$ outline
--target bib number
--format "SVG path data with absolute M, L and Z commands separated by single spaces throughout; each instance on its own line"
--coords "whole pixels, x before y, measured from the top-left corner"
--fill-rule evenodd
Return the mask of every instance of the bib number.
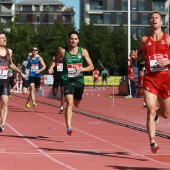
M 7 79 L 8 77 L 8 67 L 6 66 L 0 66 L 0 79 Z
M 161 55 L 163 54 L 155 54 L 151 56 L 149 56 L 150 70 L 152 72 L 163 71 L 168 70 L 168 66 L 161 67 L 161 68 L 157 66 L 156 62 L 157 64 L 157 60 L 168 60 L 168 55 L 167 54 Z
M 76 67 L 82 68 L 82 63 L 78 63 L 76 64 L 69 64 L 67 65 L 68 71 L 68 77 L 71 78 L 82 76 L 84 74 L 82 72 L 78 72 L 76 68 L 78 68 Z

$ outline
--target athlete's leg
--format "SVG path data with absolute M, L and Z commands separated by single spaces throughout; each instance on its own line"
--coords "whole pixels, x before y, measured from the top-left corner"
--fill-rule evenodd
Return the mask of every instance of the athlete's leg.
M 3 125 L 4 127 L 7 118 L 8 112 L 8 103 L 9 97 L 6 95 L 2 95 L 1 98 L 1 125 Z
M 65 118 L 67 128 L 71 128 L 72 113 L 73 103 L 73 95 L 71 94 L 69 94 L 65 96 L 66 98 L 66 102 L 68 103 L 66 103 Z
M 156 113 L 156 115 L 161 116 L 166 119 L 168 118 L 168 113 L 170 106 L 170 97 L 166 99 L 162 98 L 158 98 L 158 102 L 160 107 L 159 108 Z
M 147 129 L 150 142 L 150 144 L 155 143 L 155 139 L 156 125 L 155 121 L 156 111 L 157 96 L 156 95 L 145 90 L 144 91 L 144 100 L 146 104 L 147 110 Z

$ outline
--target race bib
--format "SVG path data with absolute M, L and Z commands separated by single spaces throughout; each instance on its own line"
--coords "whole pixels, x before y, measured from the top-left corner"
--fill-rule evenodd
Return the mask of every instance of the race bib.
M 57 63 L 57 72 L 62 72 L 63 70 L 63 63 Z
M 78 68 L 76 67 L 82 68 L 82 63 L 78 63 L 76 64 L 69 64 L 67 65 L 68 71 L 68 77 L 70 78 L 82 76 L 84 74 L 82 72 L 78 72 L 76 68 Z
M 32 64 L 31 67 L 31 72 L 35 72 L 39 70 L 38 64 Z
M 8 77 L 8 66 L 0 66 L 0 79 L 7 79 Z
M 161 68 L 157 66 L 156 62 L 157 64 L 157 60 L 168 60 L 168 55 L 166 54 L 162 55 L 164 54 L 155 54 L 151 56 L 149 56 L 150 70 L 152 72 L 163 71 L 168 70 L 168 66 L 161 67 Z
M 94 74 L 94 78 L 95 76 L 97 79 L 98 75 L 99 74 Z

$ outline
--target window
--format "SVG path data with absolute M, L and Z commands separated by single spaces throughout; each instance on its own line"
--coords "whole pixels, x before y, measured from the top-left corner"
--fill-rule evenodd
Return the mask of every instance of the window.
M 131 18 L 132 24 L 136 24 L 137 22 L 137 13 L 132 13 Z
M 143 37 L 141 36 L 145 35 L 145 27 L 138 27 L 138 37 Z
M 114 8 L 114 1 L 112 0 L 107 0 L 107 10 L 113 10 Z
M 126 11 L 127 9 L 127 0 L 122 0 L 122 10 Z
M 117 24 L 122 24 L 122 13 L 117 13 Z
M 39 24 L 40 20 L 40 16 L 36 16 L 36 22 L 38 22 Z
M 97 15 L 94 14 L 90 15 L 90 21 L 95 23 L 98 24 L 102 24 L 103 23 L 103 19 L 102 15 Z
M 145 11 L 145 7 L 144 0 L 139 0 L 139 2 L 138 7 L 139 11 Z
M 22 11 L 32 11 L 32 7 L 30 6 L 22 6 Z
M 149 24 L 148 19 L 148 14 L 142 14 L 141 19 L 141 24 L 146 25 L 148 25 Z
M 165 1 L 155 0 L 154 0 L 153 5 L 153 10 L 156 11 L 165 11 Z
M 111 24 L 111 14 L 109 13 L 105 13 L 104 16 L 104 24 Z
M 132 5 L 131 3 L 132 9 L 132 11 L 137 11 L 138 10 L 137 5 L 137 0 L 132 0 Z
M 41 23 L 45 23 L 45 16 L 43 15 L 41 15 Z
M 102 10 L 103 9 L 103 5 L 102 2 L 90 2 L 90 10 Z
M 131 32 L 133 39 L 135 39 L 136 41 L 137 37 L 137 27 L 131 27 Z

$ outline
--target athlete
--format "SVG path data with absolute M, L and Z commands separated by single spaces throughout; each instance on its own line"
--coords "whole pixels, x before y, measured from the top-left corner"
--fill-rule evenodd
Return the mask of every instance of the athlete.
M 56 58 L 54 57 L 51 64 L 49 68 L 50 71 L 52 66 L 53 70 L 53 75 L 54 79 L 53 84 L 53 96 L 57 96 L 56 95 L 58 91 L 58 87 L 60 86 L 61 94 L 60 101 L 61 105 L 60 103 L 60 109 L 59 113 L 62 114 L 64 109 L 64 89 L 62 81 L 63 65 L 63 59 L 59 59 L 61 60 L 58 62 L 54 59 Z M 58 49 L 57 47 L 57 54 L 58 52 L 58 51 L 62 49 L 60 46 Z
M 94 89 L 97 90 L 98 88 L 98 84 L 100 72 L 98 70 L 96 66 L 95 69 L 92 74 L 93 75 Z
M 63 72 L 62 76 L 64 89 L 64 93 L 66 100 L 65 118 L 67 130 L 67 135 L 72 135 L 73 132 L 71 124 L 72 118 L 72 113 L 73 103 L 75 107 L 77 107 L 81 104 L 82 97 L 84 90 L 84 79 L 83 72 L 87 71 L 91 71 L 95 68 L 94 67 L 87 50 L 83 48 L 78 46 L 79 40 L 79 35 L 77 31 L 73 31 L 68 34 L 68 39 L 69 47 L 65 49 L 61 49 L 58 53 L 56 60 L 59 61 L 63 58 Z M 87 66 L 85 67 L 84 65 L 86 62 Z M 52 72 L 52 69 L 48 71 Z
M 170 35 L 163 33 L 161 27 L 163 23 L 160 13 L 156 12 L 153 12 L 150 17 L 151 34 L 142 37 L 140 41 L 140 45 L 138 50 L 134 50 L 130 52 L 131 59 L 139 60 L 143 55 L 145 58 L 145 73 L 143 82 L 144 94 L 144 100 L 146 104 L 147 110 L 147 130 L 150 142 L 151 151 L 155 154 L 158 151 L 159 147 L 155 139 L 156 128 L 156 124 L 160 116 L 166 119 L 168 118 L 168 115 L 170 103 L 170 80 L 169 82 L 170 74 Z M 156 108 L 157 100 L 159 104 L 159 109 Z
M 104 81 L 106 84 L 106 88 L 108 88 L 107 80 L 107 76 L 109 76 L 108 72 L 107 72 L 106 68 L 104 68 L 101 73 L 102 81 L 102 86 L 104 90 Z
M 5 32 L 1 31 L 0 32 L 0 69 L 2 73 L 0 76 L 0 95 L 1 105 L 0 120 L 1 118 L 0 132 L 2 132 L 4 131 L 5 123 L 7 118 L 8 112 L 9 89 L 9 85 L 8 70 L 10 68 L 16 72 L 22 75 L 23 78 L 27 77 L 22 73 L 20 71 L 12 61 L 12 50 L 7 48 L 6 47 L 6 41 L 7 43 Z
M 28 90 L 29 84 L 29 73 L 30 69 L 27 69 L 29 57 L 32 55 L 32 52 L 29 52 L 27 57 L 26 60 L 23 61 L 21 65 L 22 69 L 22 71 L 25 75 L 26 73 L 26 79 L 23 79 L 23 80 L 22 92 L 25 96 Z M 30 104 L 30 95 L 27 99 L 26 107 L 30 108 L 31 107 Z
M 42 75 L 42 71 L 46 69 L 46 66 L 43 59 L 39 54 L 38 56 L 38 48 L 35 46 L 33 46 L 32 51 L 32 55 L 29 57 L 28 61 L 28 65 L 26 71 L 27 73 L 29 70 L 29 80 L 30 94 L 28 98 L 30 97 L 31 101 L 32 99 L 33 107 L 36 107 L 37 105 L 35 101 L 35 89 L 37 93 L 40 89 L 40 80 Z M 27 107 L 29 107 L 28 104 L 30 103 L 27 103 Z

